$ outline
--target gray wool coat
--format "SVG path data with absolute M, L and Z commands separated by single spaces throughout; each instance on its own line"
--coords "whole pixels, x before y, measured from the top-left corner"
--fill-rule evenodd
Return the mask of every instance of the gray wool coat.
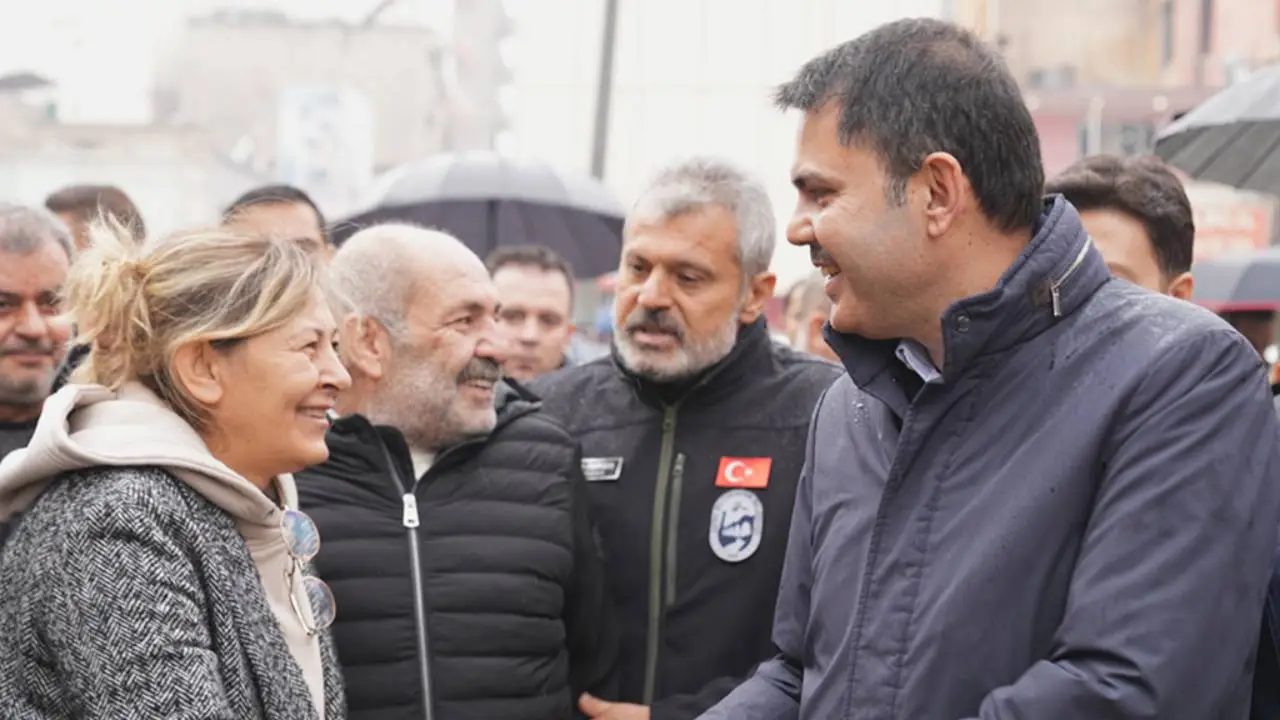
M 162 718 L 173 720 L 318 720 L 305 682 L 271 613 L 254 563 L 233 519 L 169 473 L 155 468 L 100 468 L 68 473 L 58 478 L 21 519 L 0 555 L 0 718 L 11 720 Z M 325 665 L 326 720 L 346 718 L 340 671 L 329 637 L 322 642 Z

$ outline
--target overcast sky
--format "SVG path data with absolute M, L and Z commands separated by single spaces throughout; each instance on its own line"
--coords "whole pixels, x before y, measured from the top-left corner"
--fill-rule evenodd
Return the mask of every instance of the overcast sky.
M 55 79 L 63 91 L 63 117 L 68 121 L 135 122 L 147 120 L 152 61 L 158 48 L 177 33 L 185 16 L 228 5 L 279 9 L 297 17 L 314 18 L 336 17 L 348 20 L 361 17 L 379 3 L 374 0 L 103 0 L 0 0 L 0 73 L 29 69 Z M 430 22 L 441 22 L 440 13 L 430 9 L 448 5 L 451 0 L 401 0 L 399 15 L 415 14 Z

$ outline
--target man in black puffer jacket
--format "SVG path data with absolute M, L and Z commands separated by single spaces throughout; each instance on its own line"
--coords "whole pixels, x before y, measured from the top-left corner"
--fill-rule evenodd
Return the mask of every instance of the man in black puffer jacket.
M 543 413 L 536 397 L 516 385 L 501 382 L 495 336 L 496 292 L 481 261 L 453 237 L 412 227 L 384 225 L 354 235 L 333 258 L 334 282 L 352 308 L 344 323 L 341 354 L 354 380 L 330 435 L 330 460 L 299 475 L 301 506 L 318 525 L 324 544 L 315 565 L 332 589 L 339 609 L 333 631 L 345 677 L 351 720 L 568 720 L 579 692 L 612 692 L 616 639 L 582 477 L 580 449 L 561 424 Z
M 661 173 L 643 194 L 627 221 L 615 308 L 615 354 L 537 379 L 530 385 L 584 446 L 584 465 L 608 560 L 606 571 L 620 618 L 619 693 L 625 704 L 584 698 L 580 707 L 590 716 L 611 720 L 691 720 L 716 703 L 761 662 L 776 654 L 770 633 L 797 483 L 803 463 L 809 422 L 820 396 L 842 372 L 841 367 L 779 345 L 771 339 L 760 311 L 773 292 L 774 276 L 768 272 L 777 227 L 764 188 L 731 166 L 716 160 L 691 160 Z

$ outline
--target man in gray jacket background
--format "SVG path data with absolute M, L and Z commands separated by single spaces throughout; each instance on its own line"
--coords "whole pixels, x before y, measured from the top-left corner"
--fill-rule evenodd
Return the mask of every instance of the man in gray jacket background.
M 1197 720 L 1246 717 L 1265 586 L 1280 524 L 1280 427 L 1270 405 L 1262 360 L 1230 326 L 1202 309 L 1113 279 L 1071 205 L 1058 195 L 1042 201 L 1043 174 L 1036 131 L 1015 82 L 994 50 L 955 26 L 932 20 L 906 20 L 883 26 L 810 61 L 778 94 L 779 105 L 803 111 L 793 175 L 800 198 L 788 240 L 809 248 L 834 304 L 827 336 L 848 371 L 818 404 L 796 501 L 773 633 L 781 653 L 705 716 L 719 720 L 955 718 L 1011 719 L 1148 718 Z

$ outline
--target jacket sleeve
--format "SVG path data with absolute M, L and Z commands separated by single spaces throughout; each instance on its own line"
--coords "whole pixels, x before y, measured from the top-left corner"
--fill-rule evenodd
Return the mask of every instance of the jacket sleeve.
M 1186 339 L 1163 355 L 1113 419 L 1108 446 L 1100 457 L 1102 476 L 1072 579 L 1064 614 L 1048 657 L 1030 667 L 1014 684 L 992 691 L 979 706 L 982 720 L 1160 717 L 1173 720 L 1218 717 L 1245 710 L 1230 704 L 1247 694 L 1269 572 L 1277 546 L 1280 509 L 1280 433 L 1258 354 L 1233 332 L 1216 330 Z
M 746 677 L 724 677 L 713 680 L 705 685 L 696 693 L 670 696 L 654 702 L 650 709 L 650 720 L 694 720 L 721 701 L 737 687 L 750 679 L 760 669 L 758 664 Z
M 803 672 L 805 637 L 809 620 L 811 594 L 813 581 L 812 480 L 815 428 L 826 397 L 825 391 L 817 404 L 808 436 L 805 461 L 798 484 L 775 613 L 773 635 L 779 654 L 758 666 L 753 675 L 711 709 L 699 717 L 703 720 L 793 720 L 799 717 Z M 654 720 L 662 717 L 654 713 Z
M 89 509 L 78 528 L 68 529 L 48 567 L 55 589 L 46 600 L 48 644 L 55 650 L 60 679 L 74 708 L 73 715 L 83 720 L 103 720 L 128 717 L 163 717 L 178 720 L 235 720 L 225 696 L 219 672 L 219 660 L 212 648 L 207 618 L 201 608 L 200 581 L 176 534 L 175 525 L 137 505 Z
M 575 704 L 584 691 L 602 699 L 613 700 L 617 698 L 616 666 L 619 642 L 614 610 L 608 593 L 603 567 L 603 554 L 592 516 L 586 482 L 581 470 L 582 451 L 579 446 L 575 453 L 571 480 L 574 553 L 574 572 L 566 596 L 565 619 L 569 656 L 569 681 Z

